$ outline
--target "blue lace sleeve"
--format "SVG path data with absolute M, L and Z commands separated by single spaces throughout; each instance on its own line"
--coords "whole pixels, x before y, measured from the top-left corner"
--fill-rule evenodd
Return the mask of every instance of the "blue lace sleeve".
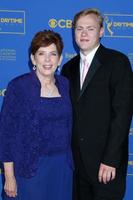
M 9 162 L 14 160 L 15 144 L 15 135 L 16 131 L 15 131 L 17 128 L 15 123 L 16 115 L 16 109 L 17 103 L 16 105 L 17 99 L 15 93 L 15 88 L 14 88 L 12 83 L 10 83 L 7 88 L 6 94 L 4 99 L 1 111 L 0 124 L 0 160 L 3 162 Z

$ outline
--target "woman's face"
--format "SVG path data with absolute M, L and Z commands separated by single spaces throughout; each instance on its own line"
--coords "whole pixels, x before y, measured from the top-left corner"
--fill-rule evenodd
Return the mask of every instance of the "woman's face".
M 54 75 L 55 70 L 56 70 L 58 65 L 60 65 L 61 61 L 61 56 L 59 56 L 56 45 L 53 42 L 52 44 L 46 47 L 41 47 L 36 51 L 35 55 L 31 55 L 31 59 L 33 64 L 34 65 L 36 66 L 36 70 L 37 76 L 41 78 L 46 77 L 50 77 Z

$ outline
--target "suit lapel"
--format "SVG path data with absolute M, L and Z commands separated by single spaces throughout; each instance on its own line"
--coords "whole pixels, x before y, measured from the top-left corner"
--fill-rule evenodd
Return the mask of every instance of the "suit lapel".
M 73 67 L 72 71 L 71 75 L 72 73 L 72 88 L 73 92 L 72 90 L 72 96 L 74 100 L 77 100 L 78 96 L 79 98 L 80 90 L 80 56 L 77 56 L 77 58 L 74 63 L 74 67 Z

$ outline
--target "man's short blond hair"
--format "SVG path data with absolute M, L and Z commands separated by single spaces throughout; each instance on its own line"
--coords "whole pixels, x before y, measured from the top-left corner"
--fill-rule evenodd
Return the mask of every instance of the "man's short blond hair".
M 73 28 L 77 28 L 76 27 L 77 22 L 80 17 L 85 16 L 92 14 L 96 15 L 98 19 L 100 28 L 103 27 L 103 23 L 104 19 L 99 10 L 94 8 L 87 8 L 89 9 L 85 9 L 79 12 L 74 16 L 73 23 Z

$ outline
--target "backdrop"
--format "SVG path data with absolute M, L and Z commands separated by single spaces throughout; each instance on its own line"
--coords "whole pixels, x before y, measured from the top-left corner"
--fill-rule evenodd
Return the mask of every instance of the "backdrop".
M 52 0 L 48 1 L 42 0 L 29 0 L 25 1 L 19 0 L 0 0 L 0 107 L 1 105 L 6 88 L 8 82 L 13 78 L 21 74 L 29 71 L 29 67 L 28 65 L 29 59 L 28 50 L 31 40 L 35 33 L 41 30 L 46 29 L 52 29 L 58 32 L 62 35 L 64 42 L 65 47 L 63 53 L 64 60 L 62 64 L 66 62 L 73 57 L 76 53 L 73 46 L 71 30 L 73 15 L 82 9 L 90 7 L 97 8 L 102 12 L 105 18 L 105 31 L 104 36 L 101 42 L 104 45 L 109 47 L 123 52 L 128 56 L 133 67 L 133 0 L 123 0 L 119 1 L 113 0 L 69 0 L 65 1 L 57 0 Z M 126 195 L 124 200 L 132 200 L 133 170 L 133 123 L 132 123 L 129 136 L 129 158 L 127 180 L 127 186 Z M 0 181 L 0 192 L 2 187 L 1 180 Z

